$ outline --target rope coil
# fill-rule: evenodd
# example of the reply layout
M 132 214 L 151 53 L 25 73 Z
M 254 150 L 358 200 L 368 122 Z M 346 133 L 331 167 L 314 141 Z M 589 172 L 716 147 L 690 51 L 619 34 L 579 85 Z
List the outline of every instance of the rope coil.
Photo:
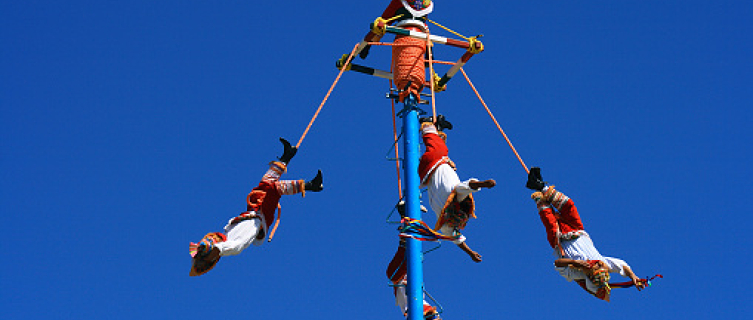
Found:
M 398 36 L 393 42 L 399 46 L 392 46 L 392 60 L 393 78 L 395 82 L 395 86 L 400 90 L 405 90 L 400 93 L 400 100 L 401 102 L 410 94 L 414 94 L 417 98 L 422 89 L 425 81 L 425 62 L 424 55 L 426 51 L 426 42 L 422 40 L 406 36 Z

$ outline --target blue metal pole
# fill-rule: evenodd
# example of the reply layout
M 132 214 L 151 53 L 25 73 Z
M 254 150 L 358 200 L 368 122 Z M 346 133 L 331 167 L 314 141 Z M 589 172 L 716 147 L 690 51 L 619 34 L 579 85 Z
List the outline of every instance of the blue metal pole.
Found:
M 419 128 L 417 103 L 419 98 L 411 95 L 404 100 L 405 108 L 403 116 L 404 157 L 403 164 L 405 180 L 404 184 L 406 212 L 407 217 L 421 220 L 420 201 L 420 178 L 418 174 L 419 158 Z M 423 320 L 423 288 L 422 247 L 420 241 L 408 237 L 407 242 L 407 286 L 406 290 L 408 299 L 408 320 Z

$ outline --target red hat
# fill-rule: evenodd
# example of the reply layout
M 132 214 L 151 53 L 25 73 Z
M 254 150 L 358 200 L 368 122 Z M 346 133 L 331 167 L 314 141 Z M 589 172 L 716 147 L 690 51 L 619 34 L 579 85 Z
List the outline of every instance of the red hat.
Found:
M 433 2 L 430 0 L 401 0 L 404 7 L 416 18 L 425 16 L 432 12 L 433 8 Z

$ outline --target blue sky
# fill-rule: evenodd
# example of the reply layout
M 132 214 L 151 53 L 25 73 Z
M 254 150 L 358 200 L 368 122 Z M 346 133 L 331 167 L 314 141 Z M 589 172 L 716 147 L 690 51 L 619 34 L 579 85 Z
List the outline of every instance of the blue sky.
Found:
M 224 259 L 207 276 L 189 278 L 188 244 L 210 231 L 219 231 L 228 219 L 244 210 L 244 198 L 281 150 L 278 136 L 297 142 L 337 73 L 333 62 L 363 37 L 369 24 L 386 6 L 388 1 L 333 1 L 322 2 L 190 1 L 7 1 L 0 4 L 0 107 L 0 202 L 5 240 L 1 282 L 0 317 L 4 319 L 188 319 L 231 318 L 278 319 L 401 319 L 383 272 L 397 245 L 395 226 L 384 223 L 398 195 L 394 163 L 384 160 L 392 141 L 392 121 L 386 80 L 346 72 L 291 163 L 286 178 L 312 178 L 318 168 L 324 172 L 325 192 L 282 198 L 283 219 L 274 241 Z M 456 125 L 447 142 L 461 178 L 495 178 L 498 187 L 476 193 L 478 216 L 465 231 L 470 246 L 484 256 L 478 265 L 449 242 L 425 256 L 425 286 L 444 308 L 444 319 L 541 319 L 560 314 L 615 319 L 653 319 L 682 318 L 743 319 L 752 312 L 749 295 L 750 216 L 751 106 L 753 99 L 753 5 L 747 1 L 480 1 L 437 1 L 431 18 L 465 35 L 482 34 L 486 50 L 469 61 L 465 69 L 528 166 L 541 166 L 544 177 L 576 201 L 587 229 L 602 254 L 623 258 L 640 276 L 664 274 L 648 291 L 615 290 L 611 304 L 595 300 L 553 271 L 551 251 L 525 184 L 525 172 L 461 75 L 452 80 L 447 91 L 437 95 L 437 109 Z M 363 64 L 388 70 L 389 50 L 377 46 Z M 454 61 L 463 53 L 458 49 L 437 47 L 438 59 Z M 450 36 L 435 26 L 432 33 Z

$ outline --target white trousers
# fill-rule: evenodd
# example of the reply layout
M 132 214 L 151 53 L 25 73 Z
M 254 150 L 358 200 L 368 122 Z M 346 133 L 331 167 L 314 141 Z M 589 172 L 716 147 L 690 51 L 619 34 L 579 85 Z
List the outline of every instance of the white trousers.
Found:
M 478 179 L 473 178 L 463 181 L 460 180 L 455 170 L 445 162 L 437 167 L 430 178 L 426 182 L 428 195 L 430 204 L 438 221 L 442 213 L 442 210 L 447 200 L 453 191 L 456 192 L 458 201 L 462 201 L 472 193 L 479 190 L 471 189 L 469 183 Z M 437 231 L 446 236 L 455 236 L 455 228 L 445 224 Z M 458 239 L 452 242 L 455 244 L 460 244 L 466 241 L 465 236 L 461 235 Z
M 253 243 L 262 227 L 262 220 L 257 218 L 258 219 L 250 219 L 231 224 L 225 227 L 227 237 L 226 241 L 215 244 L 220 251 L 220 256 L 226 256 L 239 254 Z
M 404 315 L 407 314 L 408 310 L 408 296 L 407 298 L 405 283 L 403 283 L 403 286 L 399 286 L 395 287 L 395 293 L 396 303 Z M 430 305 L 424 298 L 423 302 L 424 306 L 428 306 Z

